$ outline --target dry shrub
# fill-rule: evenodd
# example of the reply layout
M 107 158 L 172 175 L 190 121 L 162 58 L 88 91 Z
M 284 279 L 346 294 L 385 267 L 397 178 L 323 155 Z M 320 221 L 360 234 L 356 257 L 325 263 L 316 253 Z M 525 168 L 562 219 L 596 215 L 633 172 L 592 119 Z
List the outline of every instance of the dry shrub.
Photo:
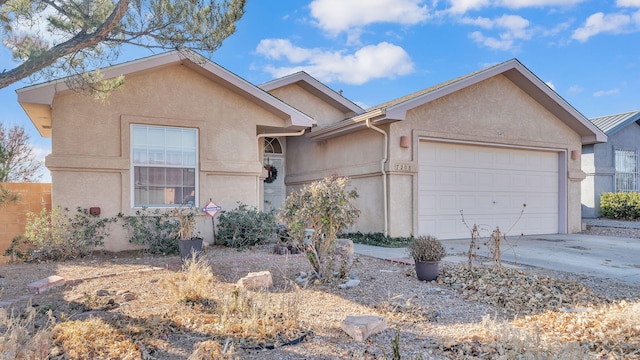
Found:
M 558 359 L 575 360 L 588 358 L 588 351 L 575 342 L 559 343 L 551 343 L 544 341 L 539 330 L 532 333 L 518 328 L 509 323 L 503 323 L 492 320 L 489 316 L 485 316 L 482 322 L 464 330 L 464 335 L 456 338 L 446 340 L 439 346 L 442 351 L 454 353 L 458 358 L 465 357 L 478 357 L 490 359 L 524 359 L 547 360 Z
M 23 314 L 8 313 L 6 309 L 0 309 L 0 356 L 4 359 L 46 359 L 52 342 L 52 328 L 54 320 L 50 312 L 46 314 L 48 318 L 44 325 L 36 327 L 36 310 L 29 306 Z
M 217 311 L 219 318 L 219 331 L 221 335 L 232 336 L 236 341 L 243 342 L 257 346 L 281 345 L 299 337 L 306 333 L 299 320 L 301 295 L 298 289 L 292 292 L 272 293 L 265 291 L 248 291 L 237 287 L 229 293 L 223 294 L 219 301 L 219 307 Z
M 223 358 L 222 352 L 223 348 L 218 342 L 211 340 L 207 340 L 197 344 L 196 348 L 189 358 L 189 360 L 200 360 L 219 359 Z
M 197 256 L 193 253 L 191 258 L 185 261 L 182 268 L 182 272 L 178 273 L 172 278 L 168 280 L 168 286 L 176 300 L 177 301 L 191 304 L 200 303 L 205 304 L 209 303 L 213 293 L 213 290 L 216 279 L 212 272 L 210 264 L 205 256 Z
M 534 316 L 529 316 L 515 321 L 515 325 L 524 329 L 538 329 L 545 337 L 564 342 L 577 342 L 587 345 L 592 352 L 599 353 L 602 358 L 640 358 L 640 302 L 622 302 L 616 304 L 606 305 L 593 309 L 577 309 L 571 312 L 548 312 Z
M 184 303 L 191 306 L 179 310 L 168 316 L 176 324 L 212 337 L 219 343 L 230 337 L 232 345 L 238 344 L 242 347 L 260 347 L 284 344 L 305 334 L 305 331 L 299 321 L 301 297 L 299 289 L 295 288 L 276 293 L 272 293 L 266 290 L 252 291 L 216 281 L 207 260 L 203 257 L 193 258 L 185 262 L 182 272 L 176 274 L 167 281 L 177 303 Z M 204 344 L 199 353 L 211 350 L 216 347 L 211 344 Z
M 142 359 L 141 351 L 138 346 L 119 329 L 112 326 L 99 318 L 91 318 L 85 321 L 78 320 L 61 323 L 55 326 L 54 330 L 55 342 L 65 354 L 65 359 Z

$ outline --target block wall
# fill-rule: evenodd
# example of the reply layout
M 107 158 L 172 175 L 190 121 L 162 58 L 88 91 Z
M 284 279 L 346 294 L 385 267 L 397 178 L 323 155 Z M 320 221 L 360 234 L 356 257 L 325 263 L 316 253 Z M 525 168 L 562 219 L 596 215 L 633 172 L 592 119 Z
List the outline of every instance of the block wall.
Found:
M 26 220 L 26 214 L 28 211 L 39 213 L 43 207 L 49 210 L 51 209 L 51 184 L 45 183 L 0 183 L 0 185 L 7 189 L 8 191 L 19 195 L 19 200 L 15 203 L 0 207 L 0 262 L 5 263 L 10 260 L 10 257 L 2 256 L 11 243 L 11 240 L 16 236 L 24 233 Z

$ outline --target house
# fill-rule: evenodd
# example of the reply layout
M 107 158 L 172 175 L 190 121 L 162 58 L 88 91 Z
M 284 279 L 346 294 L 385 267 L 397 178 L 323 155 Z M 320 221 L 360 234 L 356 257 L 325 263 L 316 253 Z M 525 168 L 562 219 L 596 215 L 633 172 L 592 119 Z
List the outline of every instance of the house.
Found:
M 600 205 L 600 195 L 605 192 L 619 192 L 640 191 L 640 187 L 638 163 L 638 152 L 640 144 L 640 111 L 633 111 L 624 113 L 594 118 L 589 120 L 605 133 L 608 139 L 606 143 L 587 144 L 583 145 L 582 156 L 582 164 L 583 170 L 586 174 L 586 178 L 582 185 L 582 212 L 584 218 L 592 218 L 601 216 Z
M 336 173 L 351 178 L 360 195 L 356 205 L 363 211 L 352 231 L 383 232 L 396 237 L 429 233 L 444 239 L 469 237 L 469 231 L 461 218 L 461 211 L 468 224 L 481 224 L 517 233 L 534 234 L 577 232 L 581 227 L 580 182 L 584 179 L 579 156 L 582 146 L 606 141 L 606 135 L 515 59 L 365 110 L 302 71 L 257 87 L 192 52 L 170 52 L 104 69 L 105 78 L 125 74 L 126 85 L 112 94 L 109 103 L 100 103 L 69 90 L 62 80 L 18 89 L 18 100 L 42 136 L 52 136 L 52 152 L 45 161 L 52 174 L 53 206 L 101 207 L 103 215 L 132 214 L 141 206 L 164 207 L 187 202 L 202 208 L 211 198 L 225 209 L 232 209 L 239 202 L 266 209 L 279 207 L 286 194 L 313 181 Z M 115 234 L 105 243 L 108 250 L 127 248 L 125 237 Z M 208 240 L 213 236 L 211 223 L 205 215 L 199 217 L 199 228 Z M 269 164 L 278 171 L 275 178 L 263 168 Z

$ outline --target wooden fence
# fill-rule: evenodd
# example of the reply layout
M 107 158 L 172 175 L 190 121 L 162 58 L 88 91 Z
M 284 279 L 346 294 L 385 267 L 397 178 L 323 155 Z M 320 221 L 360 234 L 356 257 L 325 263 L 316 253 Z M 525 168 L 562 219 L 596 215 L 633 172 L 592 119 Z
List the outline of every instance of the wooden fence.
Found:
M 0 262 L 7 262 L 11 258 L 2 256 L 11 243 L 11 240 L 16 236 L 24 233 L 26 220 L 26 213 L 30 211 L 38 214 L 42 208 L 51 209 L 51 184 L 47 183 L 0 183 L 7 191 L 19 194 L 19 200 L 15 203 L 4 206 L 0 208 Z

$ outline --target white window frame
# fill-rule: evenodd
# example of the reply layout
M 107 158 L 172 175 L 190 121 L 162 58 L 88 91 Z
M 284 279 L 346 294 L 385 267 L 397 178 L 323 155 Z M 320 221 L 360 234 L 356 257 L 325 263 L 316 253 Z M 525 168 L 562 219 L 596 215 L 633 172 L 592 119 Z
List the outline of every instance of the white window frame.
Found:
M 198 161 L 199 155 L 199 130 L 194 128 L 141 124 L 130 124 L 130 168 L 131 177 L 130 181 L 131 203 L 131 208 L 173 208 L 186 205 L 198 207 L 199 191 Z M 164 184 L 165 198 L 165 203 L 150 203 L 149 199 L 146 203 L 136 203 L 136 167 L 155 168 L 192 170 L 194 178 L 193 191 L 193 202 L 168 203 L 166 190 L 172 188 L 166 184 L 167 179 L 165 174 Z M 143 130 L 148 131 L 163 132 L 163 139 L 161 145 L 156 139 L 156 144 L 150 145 L 151 140 L 148 133 L 144 144 L 137 145 L 136 132 Z M 166 141 L 170 131 L 173 135 L 180 134 L 181 138 L 172 144 Z M 182 144 L 184 135 L 193 138 L 194 144 Z M 181 186 L 175 186 L 184 190 L 185 186 L 183 177 Z M 170 159 L 174 159 L 172 163 L 167 163 Z M 181 196 L 184 202 L 186 196 Z
M 614 148 L 614 165 L 615 171 L 614 182 L 615 192 L 627 192 L 638 191 L 638 185 L 639 181 L 638 176 L 638 154 L 636 149 L 622 148 Z

